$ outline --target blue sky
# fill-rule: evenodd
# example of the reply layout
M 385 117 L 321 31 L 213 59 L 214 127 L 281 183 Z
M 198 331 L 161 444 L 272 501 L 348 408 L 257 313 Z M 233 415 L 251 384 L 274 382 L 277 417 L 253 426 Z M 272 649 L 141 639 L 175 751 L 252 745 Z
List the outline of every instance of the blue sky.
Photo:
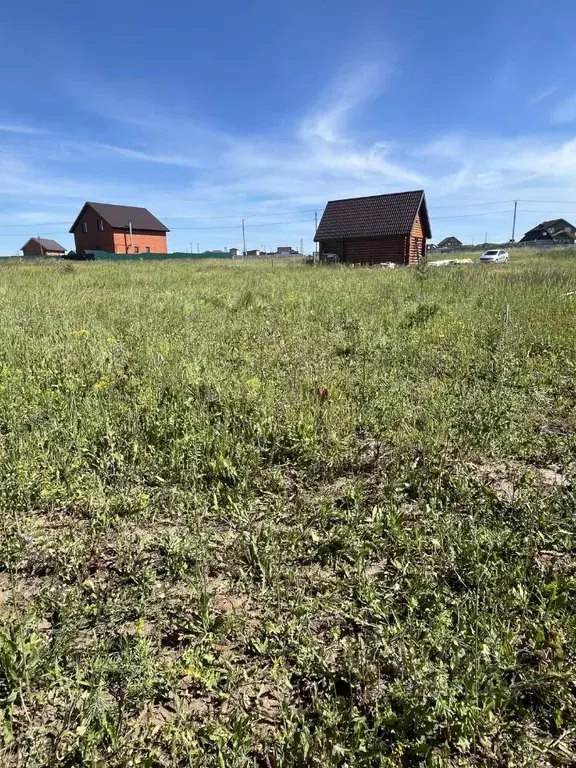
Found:
M 240 220 L 245 217 L 248 248 L 312 245 L 314 209 L 321 213 L 327 199 L 425 188 L 431 213 L 434 240 L 453 234 L 466 241 L 510 238 L 512 199 L 520 200 L 517 231 L 521 233 L 542 219 L 562 216 L 576 222 L 576 52 L 574 0 L 555 0 L 544 8 L 541 0 L 468 2 L 417 0 L 311 0 L 190 3 L 166 0 L 163 4 L 105 0 L 93 5 L 64 0 L 48 3 L 9 3 L 0 30 L 0 61 L 4 75 L 0 88 L 0 254 L 14 253 L 31 234 L 52 237 L 71 248 L 73 239 L 65 233 L 85 200 L 147 206 L 171 228 L 170 249 L 242 247 Z

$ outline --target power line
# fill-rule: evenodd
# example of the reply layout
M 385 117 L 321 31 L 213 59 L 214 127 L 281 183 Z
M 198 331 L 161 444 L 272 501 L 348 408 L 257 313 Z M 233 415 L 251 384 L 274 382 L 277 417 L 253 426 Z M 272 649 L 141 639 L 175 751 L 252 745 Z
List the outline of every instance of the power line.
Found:
M 172 228 L 170 232 L 181 231 L 194 231 L 217 230 L 241 230 L 241 224 L 236 225 L 221 226 L 209 227 L 190 227 Z M 271 222 L 249 224 L 249 228 L 280 226 L 284 226 L 299 223 L 312 223 L 313 219 L 301 219 L 293 221 Z M 70 234 L 67 230 L 66 232 L 43 232 L 41 236 L 60 236 Z M 27 233 L 10 232 L 12 233 L 0 233 L 0 237 L 12 237 L 16 235 L 26 236 Z M 36 237 L 35 233 L 33 236 Z
M 241 231 L 241 224 L 233 225 L 207 227 L 188 227 L 172 228 L 170 232 L 210 231 L 234 230 Z M 264 227 L 283 226 L 302 223 L 308 223 L 312 224 L 313 219 L 304 219 L 287 221 L 265 222 L 250 224 L 246 222 L 247 226 L 251 229 Z M 455 219 L 466 217 L 473 217 L 491 215 L 498 215 L 504 213 L 512 213 L 512 208 L 507 210 L 483 212 L 468 214 L 456 214 L 448 216 L 438 217 L 434 217 L 434 220 Z M 67 231 L 61 232 L 42 232 L 42 237 L 53 236 L 61 236 L 71 234 Z M 11 233 L 0 233 L 0 237 L 12 237 L 16 235 L 27 236 L 28 233 L 9 232 Z M 36 234 L 31 235 L 36 237 Z
M 30 236 L 33 237 L 38 237 L 37 230 L 35 230 L 36 234 L 35 235 L 31 229 L 27 232 L 21 233 L 16 232 L 6 233 L 0 233 L 0 237 L 13 237 L 17 235 L 24 237 Z M 67 231 L 65 232 L 43 232 L 41 237 L 52 236 L 59 236 L 71 234 Z
M 39 228 L 37 227 L 52 226 L 68 226 L 70 223 L 70 221 L 63 222 L 44 222 L 38 223 L 34 222 L 30 223 L 12 224 L 5 224 L 5 226 L 16 227 L 34 227 Z
M 563 200 L 565 201 L 551 200 L 518 200 L 518 202 L 533 204 L 532 203 L 539 204 L 537 203 L 550 204 L 576 205 L 576 201 L 569 201 Z
M 460 208 L 474 207 L 492 205 L 499 205 L 511 203 L 515 201 L 511 199 L 510 200 L 496 201 L 478 203 L 460 204 L 449 205 L 441 206 L 431 205 L 429 209 L 439 210 L 443 209 Z
M 261 212 L 248 214 L 244 217 L 247 221 L 251 217 L 269 217 L 299 215 L 308 213 L 312 214 L 315 213 L 315 209 L 279 212 Z M 236 219 L 237 215 L 227 215 L 225 216 L 209 216 L 193 217 L 185 216 L 181 217 L 175 216 L 161 216 L 160 218 L 168 220 L 179 221 L 188 219 L 193 220 L 217 220 Z M 6 223 L 5 226 L 12 227 L 36 227 L 34 228 L 49 226 L 68 226 L 71 221 L 59 221 L 57 222 L 39 222 L 10 224 Z M 210 229 L 207 227 L 194 227 L 194 229 Z M 179 229 L 187 229 L 185 228 L 176 228 L 175 226 L 174 230 Z
M 512 213 L 514 209 L 505 209 L 507 210 L 496 211 L 480 212 L 482 213 L 464 214 L 457 215 L 438 217 L 434 217 L 434 221 L 446 219 L 460 218 L 467 217 L 473 217 L 489 215 L 497 215 L 505 213 Z
M 477 207 L 506 204 L 516 202 L 512 200 L 491 201 L 437 206 L 433 205 L 429 206 L 431 211 L 448 209 Z M 306 210 L 275 212 L 255 212 L 244 216 L 247 223 L 250 217 L 264 217 L 287 216 L 316 213 L 315 209 L 304 209 Z M 35 231 L 40 227 L 51 226 L 69 226 L 69 221 L 50 222 L 5 224 L 6 227 L 15 228 L 29 227 Z M 576 201 L 532 200 L 526 200 L 518 199 L 517 202 L 521 203 L 536 204 L 541 203 L 555 205 L 576 205 Z M 237 229 L 240 225 L 230 225 L 228 226 L 202 227 L 171 227 L 172 231 L 224 229 Z M 435 219 L 456 218 L 467 216 L 497 214 L 501 211 L 486 211 L 478 214 L 456 214 L 452 216 L 434 217 Z M 234 219 L 236 215 L 227 215 L 225 216 L 199 216 L 197 220 L 219 220 Z M 160 216 L 164 219 L 178 221 L 189 218 L 194 221 L 194 217 Z M 298 220 L 294 222 L 271 222 L 268 226 L 275 226 L 290 223 L 300 223 L 305 220 Z M 522 212 L 548 213 L 548 211 L 539 210 L 523 210 Z M 70 234 L 67 232 L 45 233 L 55 235 Z M 251 224 L 251 226 L 267 226 L 264 224 Z M 16 231 L 10 234 L 18 234 Z
M 68 222 L 45 222 L 37 224 L 7 224 L 8 227 L 30 227 L 27 233 L 17 231 L 0 233 L 0 237 L 12 237 L 16 235 L 25 236 L 33 231 L 35 237 L 39 228 L 46 226 L 68 225 Z M 435 221 L 494 215 L 500 215 L 506 213 L 513 213 L 514 208 L 495 211 L 491 210 L 474 213 L 459 213 L 443 216 L 433 216 Z M 240 230 L 242 224 L 222 225 L 203 227 L 192 226 L 188 227 L 172 227 L 171 231 L 178 232 Z M 244 217 L 247 227 L 252 228 L 270 227 L 312 222 L 312 218 L 267 222 L 260 222 L 252 223 Z M 437 210 L 459 207 L 463 208 L 516 202 L 515 201 L 495 201 L 488 203 L 477 203 L 463 204 L 459 206 L 439 206 Z M 576 205 L 576 201 L 535 201 L 518 200 L 517 202 L 526 203 L 533 203 Z M 317 212 L 313 209 L 280 213 L 260 214 L 260 216 L 289 215 Z M 523 214 L 542 213 L 553 215 L 554 211 L 539 209 L 522 209 L 517 212 Z M 54 232 L 43 232 L 41 236 L 64 236 L 69 234 L 69 230 Z M 226 219 L 231 217 L 205 217 L 205 219 Z M 168 219 L 177 217 L 163 217 Z
M 308 213 L 314 213 L 316 209 L 309 209 L 305 210 L 292 211 L 278 212 L 257 212 L 245 215 L 244 217 L 246 220 L 251 217 L 283 216 L 284 215 L 298 215 Z M 227 219 L 236 219 L 238 214 L 231 214 L 233 215 L 219 216 L 203 216 L 199 217 L 183 216 L 180 217 L 176 216 L 161 216 L 162 219 L 173 220 L 196 219 L 200 220 Z
M 292 224 L 308 222 L 306 223 L 312 223 L 312 219 L 302 219 L 300 220 L 289 221 L 279 222 L 271 222 L 255 224 L 248 224 L 249 228 L 263 227 L 274 226 L 280 226 Z
M 297 215 L 309 213 L 315 213 L 315 209 L 304 210 L 287 212 L 278 212 L 262 213 L 258 213 L 250 214 L 250 216 L 255 216 L 264 217 L 269 216 L 292 215 Z M 227 218 L 232 218 L 231 216 Z M 249 218 L 248 216 L 244 218 Z
M 481 202 L 475 203 L 463 203 L 451 205 L 438 206 L 434 205 L 430 205 L 430 210 L 436 210 L 456 208 L 464 208 L 502 204 L 513 203 L 515 202 L 532 204 L 533 203 L 553 204 L 576 205 L 576 201 L 556 200 L 537 200 L 509 199 L 511 200 Z
M 522 209 L 521 212 L 524 213 L 536 213 L 553 214 L 558 212 L 556 211 L 544 210 L 540 209 Z
M 238 230 L 241 229 L 241 224 L 235 225 L 208 227 L 175 227 L 170 230 L 171 232 L 176 231 L 189 231 L 212 230 L 227 230 L 234 229 Z M 282 226 L 296 223 L 309 222 L 311 223 L 312 219 L 303 219 L 299 220 L 276 222 L 270 222 L 250 224 L 246 223 L 251 228 L 261 227 Z
M 462 203 L 447 205 L 429 205 L 430 209 L 436 210 L 477 207 L 492 205 L 498 205 L 510 203 L 515 203 L 514 198 L 509 200 L 491 201 L 468 203 Z M 304 210 L 282 211 L 267 212 L 262 211 L 245 214 L 243 218 L 293 215 L 297 215 L 311 213 L 315 213 L 317 209 L 306 209 Z M 162 215 L 161 218 L 177 221 L 187 219 L 196 220 L 216 220 L 233 219 L 237 218 L 238 214 L 232 214 L 223 216 L 198 216 L 200 217 Z M 51 222 L 39 222 L 7 224 L 6 226 L 21 227 L 68 226 L 70 221 L 53 221 Z M 576 205 L 576 201 L 556 200 L 532 200 L 516 199 L 517 202 L 533 204 L 534 203 Z
M 230 225 L 226 226 L 202 227 L 173 227 L 169 230 L 172 232 L 177 231 L 193 231 L 210 230 L 239 229 L 241 225 Z

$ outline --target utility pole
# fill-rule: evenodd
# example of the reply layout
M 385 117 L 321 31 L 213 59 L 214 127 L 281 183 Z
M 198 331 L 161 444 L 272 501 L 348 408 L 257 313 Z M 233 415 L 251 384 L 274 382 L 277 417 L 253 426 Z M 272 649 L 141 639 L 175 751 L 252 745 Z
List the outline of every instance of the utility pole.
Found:
M 514 208 L 513 221 L 512 232 L 511 243 L 515 243 L 515 228 L 516 224 L 517 206 L 517 201 L 514 201 Z
M 242 222 L 242 226 L 243 242 L 243 246 L 244 256 L 246 259 L 247 255 L 246 247 L 245 226 L 245 221 L 243 217 Z
M 190 248 L 190 252 L 192 255 L 193 251 L 193 246 L 192 242 L 189 243 Z
M 301 238 L 300 241 L 300 254 L 303 255 L 303 238 Z
M 195 244 L 197 245 L 197 253 L 200 253 L 199 243 Z
M 487 245 L 488 241 L 487 236 L 487 232 L 485 232 L 484 246 L 485 245 Z
M 315 242 L 315 251 L 313 261 L 318 261 L 318 244 L 319 243 Z M 315 236 L 317 231 L 318 225 L 318 214 L 316 210 L 315 213 Z
M 133 252 L 133 238 L 132 227 L 132 223 L 133 222 L 129 221 L 130 245 L 130 250 L 132 254 Z

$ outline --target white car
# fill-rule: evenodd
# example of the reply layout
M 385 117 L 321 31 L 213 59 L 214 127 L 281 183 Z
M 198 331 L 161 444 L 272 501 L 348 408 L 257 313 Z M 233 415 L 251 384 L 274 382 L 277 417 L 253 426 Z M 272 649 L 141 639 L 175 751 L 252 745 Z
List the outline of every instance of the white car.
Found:
M 480 262 L 489 263 L 504 263 L 509 261 L 509 255 L 507 251 L 499 249 L 499 250 L 493 249 L 495 250 L 488 250 L 482 254 L 480 258 Z

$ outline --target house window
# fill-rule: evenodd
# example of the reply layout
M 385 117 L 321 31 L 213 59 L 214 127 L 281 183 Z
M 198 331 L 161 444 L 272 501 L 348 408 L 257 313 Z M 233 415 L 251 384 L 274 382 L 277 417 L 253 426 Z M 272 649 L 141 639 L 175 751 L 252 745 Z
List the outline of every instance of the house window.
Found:
M 102 219 L 101 219 L 97 221 L 97 229 L 100 231 L 104 231 L 104 224 Z
M 139 252 L 139 246 L 134 246 L 134 253 L 138 254 Z
M 85 234 L 89 233 L 88 232 L 88 225 L 86 221 L 83 221 L 82 224 L 82 232 Z
M 150 253 L 151 251 L 150 247 L 147 246 L 145 250 L 146 250 L 146 253 Z

